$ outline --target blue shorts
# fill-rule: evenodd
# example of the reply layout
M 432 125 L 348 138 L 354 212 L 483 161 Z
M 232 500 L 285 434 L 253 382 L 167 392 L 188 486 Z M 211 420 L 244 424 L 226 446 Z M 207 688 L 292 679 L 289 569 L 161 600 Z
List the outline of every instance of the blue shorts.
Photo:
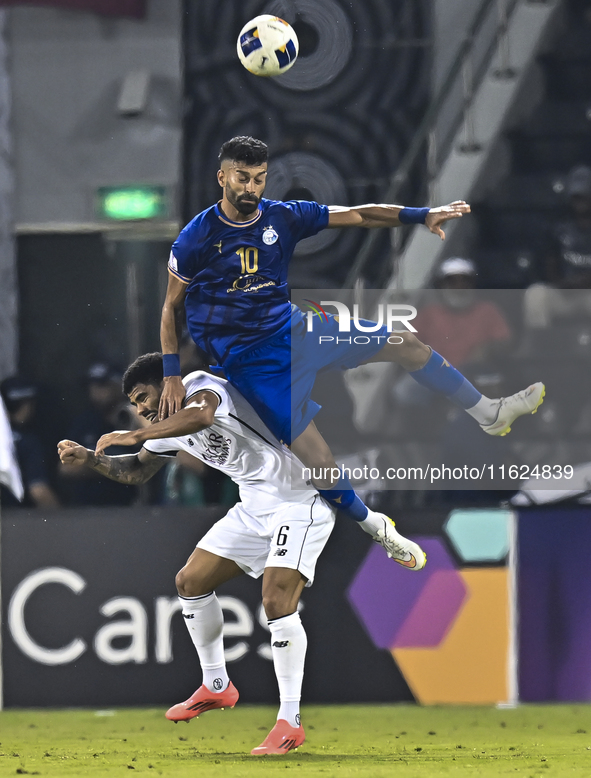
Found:
M 315 319 L 313 332 L 307 332 L 305 315 L 293 305 L 291 321 L 276 334 L 255 348 L 230 356 L 223 366 L 227 378 L 251 404 L 268 427 L 280 441 L 288 445 L 304 431 L 321 406 L 311 400 L 311 394 L 317 374 L 322 371 L 351 369 L 368 360 L 383 348 L 390 334 L 384 326 L 371 333 L 356 331 L 352 323 L 350 333 L 339 332 L 338 317 L 329 314 L 326 321 Z M 367 327 L 374 323 L 360 319 L 360 324 Z

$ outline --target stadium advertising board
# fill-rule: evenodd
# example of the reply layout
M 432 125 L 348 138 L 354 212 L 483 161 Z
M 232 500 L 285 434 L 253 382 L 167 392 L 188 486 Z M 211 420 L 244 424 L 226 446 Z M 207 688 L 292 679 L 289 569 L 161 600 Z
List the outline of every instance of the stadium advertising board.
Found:
M 520 697 L 523 702 L 560 701 L 591 702 L 591 587 L 587 573 L 589 550 L 591 546 L 591 512 L 589 507 L 556 507 L 552 508 L 532 508 L 520 513 L 518 537 L 519 553 L 518 583 L 519 593 L 519 663 Z M 569 549 L 568 564 L 564 564 L 564 556 L 556 550 L 556 533 L 559 529 L 561 547 Z
M 197 659 L 181 618 L 173 579 L 203 533 L 223 512 L 213 509 L 138 508 L 73 510 L 51 512 L 18 510 L 2 512 L 2 569 L 4 704 L 8 706 L 87 706 L 156 704 L 166 706 L 185 698 L 200 684 L 201 674 Z M 375 646 L 347 599 L 346 590 L 365 558 L 371 541 L 350 522 L 341 519 L 318 565 L 315 585 L 304 592 L 302 617 L 309 637 L 304 693 L 305 701 L 412 700 L 412 694 L 388 651 Z M 244 577 L 230 582 L 218 590 L 225 617 L 226 654 L 229 672 L 245 702 L 276 702 L 277 694 L 266 621 L 261 612 L 260 582 Z
M 2 565 L 4 700 L 7 706 L 101 706 L 154 704 L 166 706 L 189 695 L 202 679 L 197 659 L 181 619 L 173 578 L 205 530 L 221 515 L 221 509 L 158 508 L 98 509 L 55 511 L 4 510 L 2 517 Z M 510 641 L 510 580 L 507 565 L 511 511 L 423 511 L 407 511 L 397 522 L 401 530 L 415 536 L 428 551 L 429 565 L 417 575 L 394 563 L 349 520 L 341 517 L 318 564 L 314 586 L 304 591 L 302 618 L 309 636 L 303 695 L 305 702 L 396 701 L 494 703 L 511 698 L 513 682 L 508 674 Z M 225 640 L 229 674 L 246 702 L 276 702 L 277 693 L 266 623 L 261 611 L 260 582 L 242 577 L 218 589 L 226 620 Z

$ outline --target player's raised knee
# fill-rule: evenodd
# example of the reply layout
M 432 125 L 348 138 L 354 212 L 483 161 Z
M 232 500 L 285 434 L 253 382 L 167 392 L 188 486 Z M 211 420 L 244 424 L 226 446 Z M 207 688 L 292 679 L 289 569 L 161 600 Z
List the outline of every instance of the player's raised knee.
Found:
M 188 581 L 188 577 L 186 572 L 186 568 L 182 568 L 176 575 L 175 579 L 175 583 L 177 590 L 178 594 L 182 596 L 187 596 L 186 592 Z
M 275 589 L 272 591 L 263 595 L 262 602 L 265 613 L 268 620 L 277 619 L 287 615 L 294 610 L 291 600 L 291 597 L 285 590 Z
M 211 586 L 208 590 L 205 582 L 197 569 L 193 566 L 185 565 L 177 574 L 175 578 L 175 582 L 177 589 L 179 595 L 183 597 L 196 597 L 211 591 Z

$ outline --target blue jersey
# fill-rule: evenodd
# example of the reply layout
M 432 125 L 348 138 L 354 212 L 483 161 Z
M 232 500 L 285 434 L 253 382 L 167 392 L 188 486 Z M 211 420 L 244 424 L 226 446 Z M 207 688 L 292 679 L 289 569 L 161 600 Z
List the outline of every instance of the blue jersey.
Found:
M 197 215 L 182 231 L 173 245 L 168 270 L 187 285 L 185 304 L 188 328 L 194 341 L 222 365 L 230 357 L 263 341 L 288 324 L 291 313 L 287 282 L 288 263 L 299 240 L 316 234 L 328 225 L 329 207 L 306 201 L 277 201 L 262 199 L 255 215 L 248 222 L 233 222 L 215 205 Z

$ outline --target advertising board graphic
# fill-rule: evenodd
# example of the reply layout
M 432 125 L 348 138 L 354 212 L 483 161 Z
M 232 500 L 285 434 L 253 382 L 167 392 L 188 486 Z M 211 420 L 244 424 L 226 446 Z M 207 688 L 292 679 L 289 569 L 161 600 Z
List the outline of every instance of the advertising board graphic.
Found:
M 4 705 L 9 706 L 41 706 L 168 705 L 188 697 L 202 681 L 197 657 L 179 612 L 174 579 L 201 536 L 223 512 L 216 509 L 178 509 L 166 507 L 47 511 L 7 510 L 2 512 L 1 568 L 3 617 Z M 302 595 L 302 619 L 309 638 L 303 696 L 306 701 L 412 700 L 412 695 L 389 653 L 374 646 L 343 594 L 372 541 L 350 521 L 342 518 L 318 564 L 315 584 Z M 229 673 L 245 702 L 276 702 L 278 692 L 270 655 L 269 632 L 261 608 L 261 582 L 243 576 L 218 589 L 226 621 L 225 642 Z
M 591 547 L 591 510 L 587 507 L 553 507 L 543 509 L 539 508 L 520 511 L 518 535 L 519 560 L 518 568 L 519 612 L 519 657 L 520 699 L 524 702 L 567 701 L 590 702 L 591 698 L 591 587 L 588 574 L 589 555 Z
M 315 585 L 303 593 L 302 619 L 309 637 L 303 702 L 418 701 L 424 704 L 501 702 L 514 699 L 517 684 L 521 701 L 591 701 L 591 662 L 587 648 L 591 637 L 591 589 L 584 580 L 591 535 L 589 508 L 522 509 L 516 517 L 510 510 L 408 510 L 396 520 L 400 531 L 421 541 L 428 554 L 427 568 L 416 574 L 397 566 L 352 523 L 341 516 L 318 564 Z M 199 538 L 221 513 L 218 509 L 134 508 L 55 511 L 3 510 L 1 561 L 4 694 L 5 706 L 167 705 L 187 697 L 202 680 L 197 658 L 178 611 L 173 579 Z M 269 634 L 261 609 L 260 582 L 241 577 L 218 590 L 226 621 L 225 640 L 229 672 L 245 702 L 276 703 L 277 687 L 270 659 Z M 556 527 L 569 550 L 569 565 L 556 551 Z M 517 526 L 518 549 L 512 551 L 511 526 Z M 517 557 L 517 588 L 508 560 Z M 518 661 L 513 667 L 516 638 Z

